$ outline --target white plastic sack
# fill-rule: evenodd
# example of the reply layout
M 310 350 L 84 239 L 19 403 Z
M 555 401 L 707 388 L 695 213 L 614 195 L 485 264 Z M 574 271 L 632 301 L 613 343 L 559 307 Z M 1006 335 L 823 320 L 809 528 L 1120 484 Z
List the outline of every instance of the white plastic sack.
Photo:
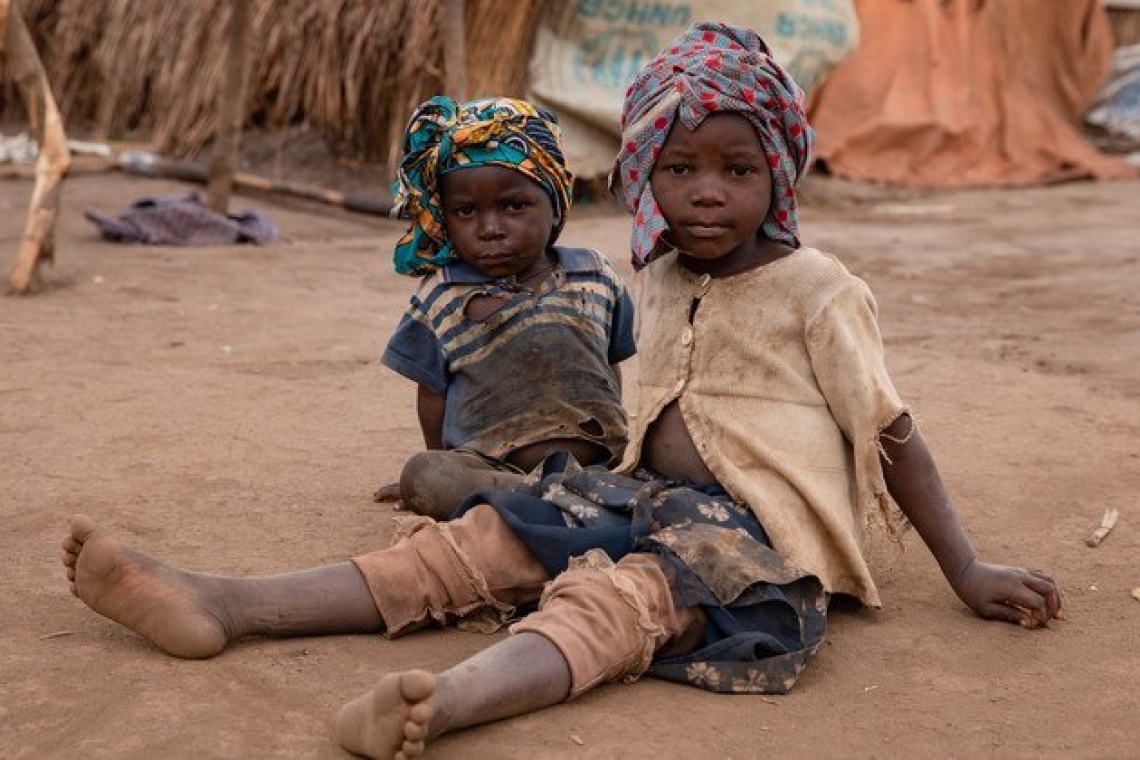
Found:
M 1091 125 L 1098 127 L 1114 138 L 1123 138 L 1140 148 L 1140 44 L 1118 48 L 1114 53 L 1113 67 L 1106 84 L 1102 87 L 1097 100 L 1086 115 L 1086 121 Z
M 813 90 L 833 67 L 854 49 L 858 42 L 858 23 L 853 0 L 699 0 L 660 2 L 645 0 L 567 0 L 549 4 L 538 30 L 530 76 L 532 100 L 556 111 L 563 126 L 569 166 L 578 177 L 593 178 L 608 172 L 620 139 L 620 112 L 624 92 L 641 66 L 693 22 L 715 20 L 745 26 L 755 30 L 768 44 L 778 62 L 787 69 L 806 92 Z

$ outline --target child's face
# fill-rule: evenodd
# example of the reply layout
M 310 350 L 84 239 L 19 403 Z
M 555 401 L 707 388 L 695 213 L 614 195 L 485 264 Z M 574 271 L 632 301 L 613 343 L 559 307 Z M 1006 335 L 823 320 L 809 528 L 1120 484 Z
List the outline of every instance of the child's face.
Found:
M 490 165 L 454 170 L 441 177 L 442 204 L 449 237 L 459 257 L 482 274 L 497 279 L 516 276 L 521 279 L 545 265 L 544 254 L 555 226 L 553 206 L 548 195 L 540 185 L 520 172 L 506 167 Z
M 717 268 L 732 269 L 762 263 L 771 257 L 770 244 L 758 233 L 771 205 L 772 184 L 767 157 L 754 127 L 744 116 L 733 113 L 716 113 L 705 118 L 695 131 L 689 131 L 679 120 L 675 122 L 652 170 L 651 183 L 656 201 L 668 225 L 670 240 L 688 260 L 717 264 Z

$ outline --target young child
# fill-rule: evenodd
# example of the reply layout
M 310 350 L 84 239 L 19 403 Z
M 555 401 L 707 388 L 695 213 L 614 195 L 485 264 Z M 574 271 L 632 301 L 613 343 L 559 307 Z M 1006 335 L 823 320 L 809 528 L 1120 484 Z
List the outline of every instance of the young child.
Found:
M 417 383 L 417 410 L 426 450 L 407 461 L 398 483 L 377 490 L 377 501 L 402 499 L 404 508 L 442 520 L 471 492 L 511 487 L 554 450 L 568 450 L 583 464 L 617 464 L 627 439 L 617 364 L 633 355 L 632 304 L 612 265 L 595 251 L 554 246 L 571 202 L 571 175 L 566 169 L 555 116 L 524 101 L 504 98 L 479 100 L 460 105 L 445 97 L 435 97 L 420 106 L 409 121 L 398 179 L 396 211 L 413 222 L 394 250 L 396 272 L 425 277 L 383 354 L 383 363 Z
M 449 523 L 431 523 L 394 546 L 340 564 L 267 578 L 222 578 L 179 571 L 123 547 L 83 516 L 74 517 L 63 560 L 75 592 L 85 603 L 179 657 L 206 657 L 248 634 L 294 635 L 376 630 L 393 636 L 429 622 L 481 615 L 484 623 L 505 620 L 517 605 L 539 600 L 538 610 L 511 626 L 512 635 L 439 675 L 416 670 L 388 675 L 370 692 L 345 706 L 337 719 L 337 739 L 352 752 L 378 757 L 413 757 L 436 735 L 556 704 L 606 682 L 635 679 L 645 672 L 721 692 L 785 692 L 823 639 L 829 595 L 845 593 L 877 606 L 879 597 L 861 551 L 864 523 L 886 510 L 888 491 L 935 556 L 954 591 L 976 614 L 1033 628 L 1046 625 L 1061 612 L 1057 585 L 1042 571 L 984 563 L 974 553 L 920 433 L 886 375 L 872 297 L 864 284 L 828 255 L 799 246 L 794 189 L 812 144 L 799 91 L 752 32 L 719 24 L 697 24 L 673 43 L 632 83 L 625 106 L 623 149 L 612 176 L 613 187 L 634 213 L 633 253 L 644 266 L 639 299 L 644 388 L 621 473 L 579 466 L 563 454 L 544 461 L 541 482 L 528 491 L 483 494 Z

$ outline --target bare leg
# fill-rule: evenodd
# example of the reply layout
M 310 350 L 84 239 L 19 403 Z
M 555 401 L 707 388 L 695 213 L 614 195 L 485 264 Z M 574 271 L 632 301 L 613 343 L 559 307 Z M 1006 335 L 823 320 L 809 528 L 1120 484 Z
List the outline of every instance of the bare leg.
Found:
M 571 688 L 570 668 L 558 648 L 541 634 L 525 632 L 501 641 L 437 676 L 419 670 L 387 675 L 376 688 L 346 705 L 337 717 L 336 735 L 343 747 L 352 752 L 374 758 L 408 758 L 422 754 L 425 740 L 456 730 L 541 709 L 566 700 Z
M 77 515 L 70 521 L 70 533 L 63 543 L 63 563 L 74 594 L 93 610 L 139 634 L 169 654 L 187 658 L 204 658 L 219 654 L 230 641 L 249 635 L 296 636 L 383 631 L 383 623 L 361 574 L 351 561 L 282 575 L 245 578 L 218 576 L 179 570 L 123 545 L 84 515 Z
M 401 472 L 399 488 L 404 509 L 441 521 L 449 519 L 454 510 L 471 494 L 481 491 L 508 490 L 517 486 L 525 479 L 523 475 L 497 469 L 455 451 L 427 451 L 418 453 L 408 460 Z

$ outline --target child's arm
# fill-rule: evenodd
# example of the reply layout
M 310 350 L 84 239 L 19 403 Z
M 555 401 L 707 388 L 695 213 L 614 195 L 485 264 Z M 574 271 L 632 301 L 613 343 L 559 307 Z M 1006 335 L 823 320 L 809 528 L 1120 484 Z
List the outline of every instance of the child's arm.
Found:
M 417 411 L 426 450 L 438 450 L 444 448 L 442 438 L 446 400 L 444 396 L 420 383 L 417 387 Z
M 431 390 L 422 384 L 417 384 L 417 412 L 426 449 L 443 449 L 442 436 L 445 406 L 446 402 L 445 397 Z M 402 497 L 400 482 L 385 484 L 374 492 L 373 500 L 380 503 L 391 502 L 399 504 Z
M 1019 624 L 1027 628 L 1047 625 L 1048 621 L 1059 616 L 1061 604 L 1059 592 L 1054 581 L 1042 571 L 985 563 L 978 559 L 944 486 L 930 451 L 910 416 L 904 413 L 884 430 L 880 440 L 888 460 L 883 462 L 885 480 L 891 495 L 915 528 L 939 564 L 943 573 L 958 596 L 980 616 Z

